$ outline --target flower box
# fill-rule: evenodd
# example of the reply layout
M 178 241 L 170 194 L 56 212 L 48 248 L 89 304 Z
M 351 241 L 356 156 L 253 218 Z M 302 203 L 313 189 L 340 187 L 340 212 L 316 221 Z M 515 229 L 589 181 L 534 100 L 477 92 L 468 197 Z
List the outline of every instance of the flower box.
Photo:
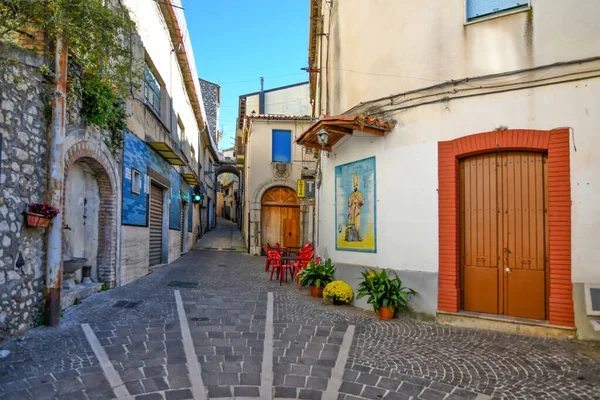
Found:
M 41 227 L 45 228 L 49 226 L 51 219 L 44 216 L 44 215 L 26 211 L 25 213 L 26 215 L 26 222 L 28 226 L 33 227 Z

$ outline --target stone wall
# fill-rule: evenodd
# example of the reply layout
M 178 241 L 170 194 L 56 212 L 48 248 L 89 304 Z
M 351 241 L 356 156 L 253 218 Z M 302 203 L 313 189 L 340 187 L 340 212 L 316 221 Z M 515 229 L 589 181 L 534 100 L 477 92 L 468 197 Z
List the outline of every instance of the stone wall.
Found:
M 19 334 L 37 322 L 43 298 L 45 254 L 44 229 L 26 227 L 23 212 L 30 202 L 44 201 L 47 175 L 46 167 L 48 154 L 45 128 L 44 105 L 41 99 L 44 88 L 43 78 L 38 70 L 44 63 L 44 58 L 31 52 L 0 44 L 0 133 L 2 137 L 2 148 L 0 163 L 0 338 Z

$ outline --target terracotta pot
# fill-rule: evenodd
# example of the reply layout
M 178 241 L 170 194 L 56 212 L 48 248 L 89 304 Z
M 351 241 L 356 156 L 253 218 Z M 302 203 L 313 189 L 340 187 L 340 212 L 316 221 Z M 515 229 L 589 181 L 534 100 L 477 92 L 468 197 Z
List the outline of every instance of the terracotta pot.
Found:
M 310 286 L 310 289 L 312 297 L 322 297 L 324 287 L 312 286 Z
M 44 228 L 49 226 L 51 219 L 48 218 L 41 214 L 34 213 L 30 212 L 25 212 L 27 218 L 26 219 L 27 225 L 31 227 L 44 227 Z
M 378 310 L 377 314 L 380 319 L 385 320 L 391 320 L 394 316 L 395 310 L 395 306 L 387 307 L 389 306 L 381 306 Z

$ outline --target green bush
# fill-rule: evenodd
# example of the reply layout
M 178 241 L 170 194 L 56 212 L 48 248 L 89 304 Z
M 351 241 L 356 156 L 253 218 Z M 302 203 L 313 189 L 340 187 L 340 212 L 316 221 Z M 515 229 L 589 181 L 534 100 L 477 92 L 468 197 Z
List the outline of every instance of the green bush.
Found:
M 376 313 L 381 306 L 385 306 L 389 307 L 394 306 L 398 309 L 404 309 L 411 296 L 419 294 L 412 289 L 402 286 L 402 282 L 398 277 L 395 271 L 391 270 L 389 276 L 387 271 L 384 269 L 379 272 L 372 270 L 362 272 L 363 279 L 358 288 L 357 299 L 368 296 L 367 303 L 372 304 L 374 310 Z
M 335 269 L 331 259 L 327 259 L 325 263 L 320 262 L 319 264 L 315 264 L 312 260 L 303 271 L 299 274 L 300 284 L 303 286 L 311 286 L 324 287 L 333 280 L 333 276 Z

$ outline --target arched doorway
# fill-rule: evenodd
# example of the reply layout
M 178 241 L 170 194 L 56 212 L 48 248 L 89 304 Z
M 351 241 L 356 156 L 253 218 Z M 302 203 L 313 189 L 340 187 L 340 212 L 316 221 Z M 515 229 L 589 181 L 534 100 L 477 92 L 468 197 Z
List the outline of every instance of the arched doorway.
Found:
M 64 258 L 86 258 L 86 265 L 92 266 L 91 277 L 94 281 L 106 283 L 110 286 L 114 286 L 116 279 L 115 262 L 115 242 L 114 188 L 104 166 L 97 160 L 88 156 L 76 158 L 69 152 L 65 172 L 64 211 Z M 81 271 L 76 271 L 75 280 L 81 280 Z
M 261 243 L 264 245 L 269 244 L 273 245 L 277 243 L 287 247 L 296 247 L 300 246 L 300 207 L 299 200 L 296 194 L 292 189 L 285 187 L 275 187 L 266 191 L 262 197 L 261 202 Z

